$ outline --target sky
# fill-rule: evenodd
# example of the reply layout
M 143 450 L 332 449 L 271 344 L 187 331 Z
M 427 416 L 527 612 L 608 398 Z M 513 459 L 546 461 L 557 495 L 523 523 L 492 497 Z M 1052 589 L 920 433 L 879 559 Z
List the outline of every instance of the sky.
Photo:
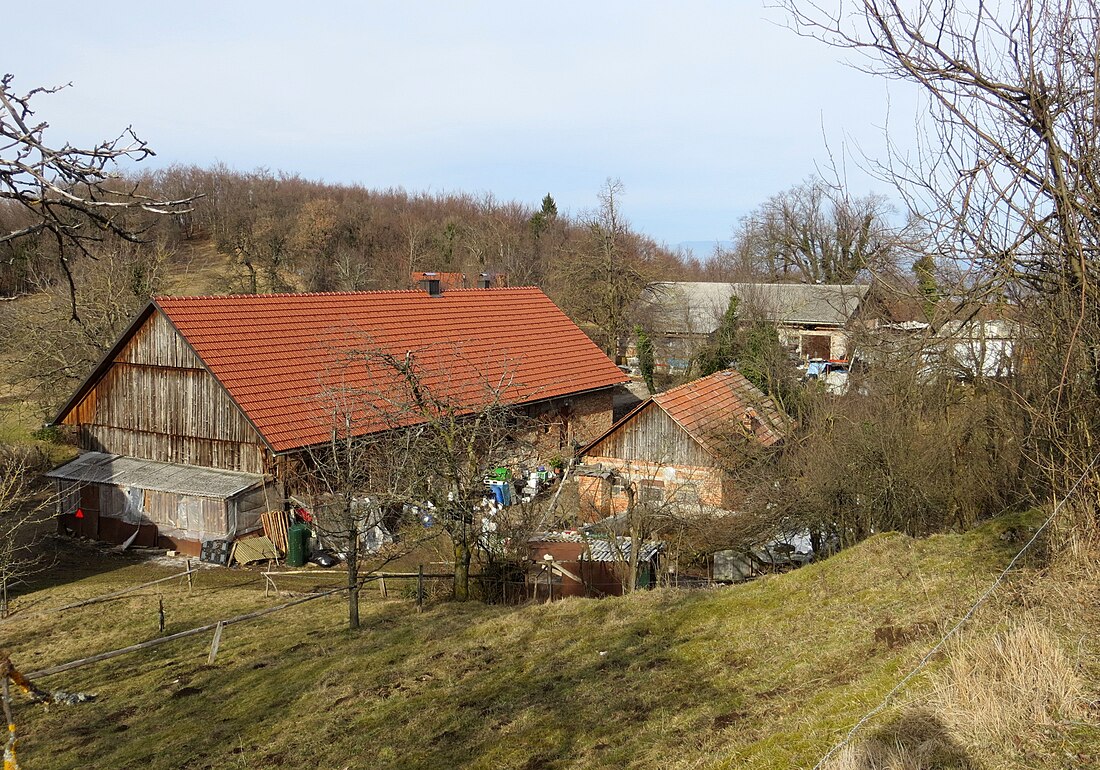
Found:
M 36 98 L 37 119 L 49 122 L 54 142 L 91 143 L 131 126 L 158 154 L 144 167 L 223 163 L 242 172 L 260 167 L 332 182 L 433 193 L 465 192 L 536 205 L 549 191 L 562 211 L 578 215 L 597 207 L 599 189 L 609 177 L 623 183 L 622 211 L 633 228 L 667 245 L 727 240 L 739 219 L 767 198 L 835 165 L 852 193 L 891 192 L 861 170 L 862 157 L 883 158 L 886 126 L 894 143 L 907 144 L 915 107 L 894 87 L 846 65 L 843 53 L 790 32 L 781 13 L 756 0 L 652 2 L 531 2 L 503 1 L 303 2 L 299 0 L 95 3 L 44 0 L 31 11 L 4 11 L 11 27 L 27 24 L 1 68 L 15 75 L 16 88 L 73 83 L 61 93 Z

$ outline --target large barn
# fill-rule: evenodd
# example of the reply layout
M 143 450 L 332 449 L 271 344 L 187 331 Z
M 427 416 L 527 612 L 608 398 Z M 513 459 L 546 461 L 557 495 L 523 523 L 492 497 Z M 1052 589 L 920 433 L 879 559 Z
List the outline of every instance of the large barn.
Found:
M 627 379 L 587 336 L 536 287 L 442 291 L 434 290 L 156 298 L 143 309 L 53 421 L 72 428 L 84 454 L 49 474 L 59 486 L 62 526 L 90 537 L 120 542 L 137 531 L 139 540 L 196 553 L 204 539 L 228 539 L 257 527 L 260 512 L 282 508 L 291 464 L 304 449 L 327 441 L 334 428 L 333 399 L 353 397 L 359 405 L 355 431 L 364 434 L 392 427 L 392 423 L 372 419 L 393 389 L 397 371 L 385 362 L 412 362 L 423 386 L 456 401 L 481 399 L 489 389 L 542 423 L 543 438 L 567 453 L 608 429 L 612 422 L 612 389 Z
M 718 329 L 732 298 L 738 299 L 740 316 L 744 319 L 761 319 L 774 324 L 784 345 L 799 358 L 825 360 L 847 359 L 851 354 L 851 324 L 861 315 L 870 291 L 870 285 L 729 283 L 717 282 L 661 282 L 649 286 L 644 297 L 650 325 L 655 330 L 659 356 L 673 369 L 686 369 L 702 344 Z

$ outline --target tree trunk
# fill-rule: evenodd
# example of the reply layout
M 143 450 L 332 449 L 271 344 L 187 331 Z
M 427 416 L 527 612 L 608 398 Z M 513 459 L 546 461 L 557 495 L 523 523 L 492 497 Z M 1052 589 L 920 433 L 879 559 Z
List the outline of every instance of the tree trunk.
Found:
M 350 533 L 347 563 L 348 611 L 349 629 L 353 631 L 360 629 L 359 606 L 359 593 L 360 589 L 358 577 L 358 529 Z
M 636 492 L 633 481 L 625 486 L 627 501 L 628 520 L 630 521 L 630 551 L 627 561 L 627 571 L 624 589 L 626 593 L 633 593 L 637 587 L 637 577 L 641 537 L 639 517 L 643 513 L 637 508 Z
M 815 561 L 819 560 L 825 557 L 825 555 L 822 551 L 823 538 L 821 532 L 815 528 L 810 531 L 811 546 Z
M 471 561 L 471 553 L 464 535 L 454 541 L 454 598 L 459 601 L 465 601 L 469 599 L 469 569 Z

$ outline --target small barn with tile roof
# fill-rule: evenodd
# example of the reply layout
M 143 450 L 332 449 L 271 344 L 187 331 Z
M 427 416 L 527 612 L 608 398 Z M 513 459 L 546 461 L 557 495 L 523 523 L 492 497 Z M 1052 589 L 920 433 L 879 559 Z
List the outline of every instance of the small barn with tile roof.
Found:
M 88 536 L 103 537 L 103 519 L 121 519 L 135 526 L 155 524 L 162 545 L 193 550 L 202 539 L 227 538 L 256 525 L 260 511 L 281 508 L 289 467 L 303 450 L 329 440 L 333 430 L 333 399 L 353 400 L 355 432 L 366 434 L 396 427 L 394 419 L 384 416 L 402 377 L 394 363 L 410 366 L 434 398 L 475 409 L 488 398 L 515 405 L 541 421 L 545 432 L 565 454 L 606 430 L 612 423 L 612 389 L 627 378 L 578 327 L 537 288 L 448 290 L 436 295 L 420 290 L 399 291 L 157 298 L 149 302 L 55 418 L 54 423 L 73 427 L 81 449 L 98 454 L 94 461 L 66 465 L 52 472 L 62 494 L 63 525 Z M 195 484 L 181 485 L 173 498 L 172 479 L 197 478 L 195 468 L 203 469 L 202 484 L 218 493 L 202 496 Z
M 775 402 L 750 383 L 740 372 L 729 368 L 650 397 L 582 450 L 580 481 L 582 515 L 594 518 L 625 512 L 627 505 L 626 484 L 634 484 L 637 501 L 732 510 L 738 494 L 728 471 L 744 454 L 780 444 L 793 426 L 793 422 Z

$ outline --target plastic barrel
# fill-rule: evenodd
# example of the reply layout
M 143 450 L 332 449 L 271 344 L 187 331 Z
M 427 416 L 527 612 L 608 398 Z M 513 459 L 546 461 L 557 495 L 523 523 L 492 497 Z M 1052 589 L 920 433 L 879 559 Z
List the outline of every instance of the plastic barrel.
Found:
M 297 522 L 288 529 L 288 549 L 286 559 L 287 566 L 294 567 L 300 567 L 305 565 L 307 557 L 307 545 L 311 532 L 310 528 L 304 522 Z

